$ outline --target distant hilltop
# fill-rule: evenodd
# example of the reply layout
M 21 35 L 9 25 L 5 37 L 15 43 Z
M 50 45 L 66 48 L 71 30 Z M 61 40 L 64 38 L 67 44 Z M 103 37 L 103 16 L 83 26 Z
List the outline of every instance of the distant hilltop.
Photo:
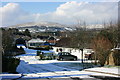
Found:
M 47 26 L 50 27 L 48 26 L 59 27 L 66 27 L 66 25 L 58 24 L 60 23 L 50 22 L 45 22 L 41 21 L 43 22 L 32 22 L 21 24 L 10 26 L 9 27 L 11 28 L 24 27 L 37 26 Z
M 34 33 L 39 32 L 54 32 L 58 31 L 62 32 L 67 31 L 73 31 L 77 29 L 74 27 L 70 27 L 66 25 L 58 24 L 60 23 L 48 22 L 28 22 L 30 23 L 20 24 L 8 27 L 11 28 L 16 28 L 21 32 L 25 31 L 27 28 L 30 32 Z
M 85 29 L 89 30 L 90 29 L 94 29 L 98 30 L 104 28 L 104 26 L 100 24 L 92 25 L 84 25 L 86 26 L 82 25 L 76 25 L 78 24 L 74 25 L 66 25 L 58 23 L 52 22 L 42 21 L 40 22 L 32 22 L 21 24 L 10 26 L 6 27 L 9 28 L 16 28 L 21 32 L 25 31 L 27 28 L 30 32 L 34 33 L 39 32 L 52 32 L 61 31 L 59 32 L 72 31 L 77 30 L 82 28 Z
M 31 27 L 35 26 L 42 27 L 40 26 L 44 27 L 42 26 L 49 27 L 64 27 L 68 28 L 66 27 L 77 28 L 75 27 L 80 28 L 84 28 L 84 27 L 84 25 L 80 25 L 76 24 L 72 25 L 67 25 L 54 22 L 40 21 L 42 22 L 30 22 L 22 24 L 12 25 L 14 26 L 7 26 L 10 28 L 21 28 L 19 27 L 23 28 L 22 27 L 28 28 L 26 27 Z M 90 29 L 96 29 L 94 28 L 98 29 L 96 28 L 101 28 L 105 27 L 101 24 L 93 24 L 89 25 L 86 25 L 86 27 L 85 28 Z

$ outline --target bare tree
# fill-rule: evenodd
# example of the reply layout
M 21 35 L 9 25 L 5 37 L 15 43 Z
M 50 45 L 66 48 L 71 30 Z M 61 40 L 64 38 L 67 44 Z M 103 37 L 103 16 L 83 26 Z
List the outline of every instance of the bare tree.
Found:
M 95 55 L 97 59 L 98 59 L 101 66 L 103 66 L 105 63 L 106 59 L 109 54 L 112 47 L 112 43 L 105 37 L 103 36 L 99 36 L 95 38 L 94 37 L 92 44 L 93 42 L 92 47 L 95 52 Z

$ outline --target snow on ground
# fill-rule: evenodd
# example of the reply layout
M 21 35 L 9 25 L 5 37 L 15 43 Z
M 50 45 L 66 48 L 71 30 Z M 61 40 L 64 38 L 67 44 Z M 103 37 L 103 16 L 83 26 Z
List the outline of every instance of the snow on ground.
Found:
M 101 69 L 104 73 L 104 71 L 109 73 L 113 72 L 111 73 L 118 73 L 117 68 L 101 68 L 95 67 L 97 68 L 92 68 L 84 70 L 81 69 L 83 69 L 83 65 L 82 65 L 80 60 L 78 61 L 65 61 L 49 60 L 38 60 L 36 57 L 36 50 L 33 50 L 25 48 L 24 49 L 26 52 L 27 53 L 19 56 L 15 56 L 18 57 L 19 57 L 21 61 L 19 65 L 18 66 L 16 71 L 20 74 L 17 75 L 17 74 L 11 74 L 11 76 L 9 76 L 10 74 L 9 75 L 5 74 L 2 75 L 4 79 L 5 78 L 16 78 L 16 76 L 19 77 L 21 75 L 22 75 L 21 78 L 63 78 L 67 77 L 72 78 L 76 77 L 83 78 L 94 78 L 89 75 L 96 75 L 107 76 L 111 76 L 118 77 L 118 76 L 110 74 L 101 73 L 93 72 L 94 71 L 101 71 Z M 87 67 L 89 67 L 92 65 L 88 66 L 90 65 L 88 63 Z
M 96 68 L 92 68 L 86 69 L 84 70 L 95 71 L 107 73 L 116 74 L 120 74 L 119 70 L 120 69 L 116 67 L 108 68 L 102 67 L 98 67 Z
M 42 61 L 37 60 L 34 56 L 31 56 L 27 57 L 29 56 L 25 56 L 20 58 L 21 60 L 20 64 L 17 69 L 17 72 L 22 73 L 36 73 L 47 72 L 62 71 L 66 71 L 79 70 L 83 68 L 80 66 L 79 67 L 79 63 L 77 67 L 73 66 L 74 67 L 68 65 L 74 65 L 76 62 L 72 61 L 64 61 L 50 60 L 44 60 L 46 61 L 40 60 Z M 80 63 L 78 60 L 77 62 Z
M 20 63 L 18 67 L 17 68 L 17 72 L 18 72 L 24 75 L 23 79 L 24 78 L 31 78 L 29 77 L 33 78 L 33 77 L 35 78 L 46 77 L 44 76 L 49 77 L 61 77 L 74 76 L 73 72 L 71 71 L 77 71 L 83 69 L 81 65 L 80 66 L 81 62 L 82 61 L 65 61 L 49 60 L 40 60 L 36 59 L 36 50 L 32 50 L 25 48 L 25 50 L 27 54 L 24 54 L 20 56 L 16 56 L 19 57 L 20 57 L 21 62 Z M 75 74 L 76 75 L 83 75 L 83 74 L 77 74 L 79 73 Z M 84 76 L 85 75 L 87 74 L 84 74 Z
M 9 79 L 13 78 L 13 79 L 21 77 L 21 74 L 13 74 L 3 73 L 5 74 L 1 74 L 0 77 Z M 1 79 L 0 78 L 0 80 L 1 80 Z
M 21 48 L 26 48 L 24 45 L 20 44 L 19 45 L 18 43 L 17 48 L 23 47 Z
M 77 56 L 79 60 L 80 59 L 82 58 L 82 54 L 80 49 L 69 48 L 59 47 L 53 47 L 53 52 L 54 50 L 56 54 L 57 53 L 60 51 L 57 52 L 57 48 L 58 50 L 61 49 L 62 49 L 63 52 L 69 52 L 73 55 Z M 83 55 L 87 53 L 89 53 L 93 50 L 91 49 L 83 49 Z M 83 59 L 85 59 L 85 56 L 83 56 Z

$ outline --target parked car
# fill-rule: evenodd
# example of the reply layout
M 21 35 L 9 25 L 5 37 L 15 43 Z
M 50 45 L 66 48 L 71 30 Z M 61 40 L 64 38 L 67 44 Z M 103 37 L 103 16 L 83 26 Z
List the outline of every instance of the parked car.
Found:
M 77 60 L 77 56 L 75 56 L 71 54 L 68 52 L 60 52 L 59 54 L 58 52 L 57 59 L 58 60 L 63 60 L 61 61 L 66 60 Z

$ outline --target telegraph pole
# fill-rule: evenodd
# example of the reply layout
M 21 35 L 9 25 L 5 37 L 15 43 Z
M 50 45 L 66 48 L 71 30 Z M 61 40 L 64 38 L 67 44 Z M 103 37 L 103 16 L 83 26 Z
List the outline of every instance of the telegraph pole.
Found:
M 83 64 L 83 49 L 80 49 L 82 53 L 82 55 L 81 53 L 82 58 L 81 60 Z
M 55 44 L 55 33 L 53 33 L 54 35 L 54 46 Z
M 83 49 L 80 49 L 82 53 L 81 54 L 82 57 L 81 62 L 84 70 L 84 66 L 83 57 Z

